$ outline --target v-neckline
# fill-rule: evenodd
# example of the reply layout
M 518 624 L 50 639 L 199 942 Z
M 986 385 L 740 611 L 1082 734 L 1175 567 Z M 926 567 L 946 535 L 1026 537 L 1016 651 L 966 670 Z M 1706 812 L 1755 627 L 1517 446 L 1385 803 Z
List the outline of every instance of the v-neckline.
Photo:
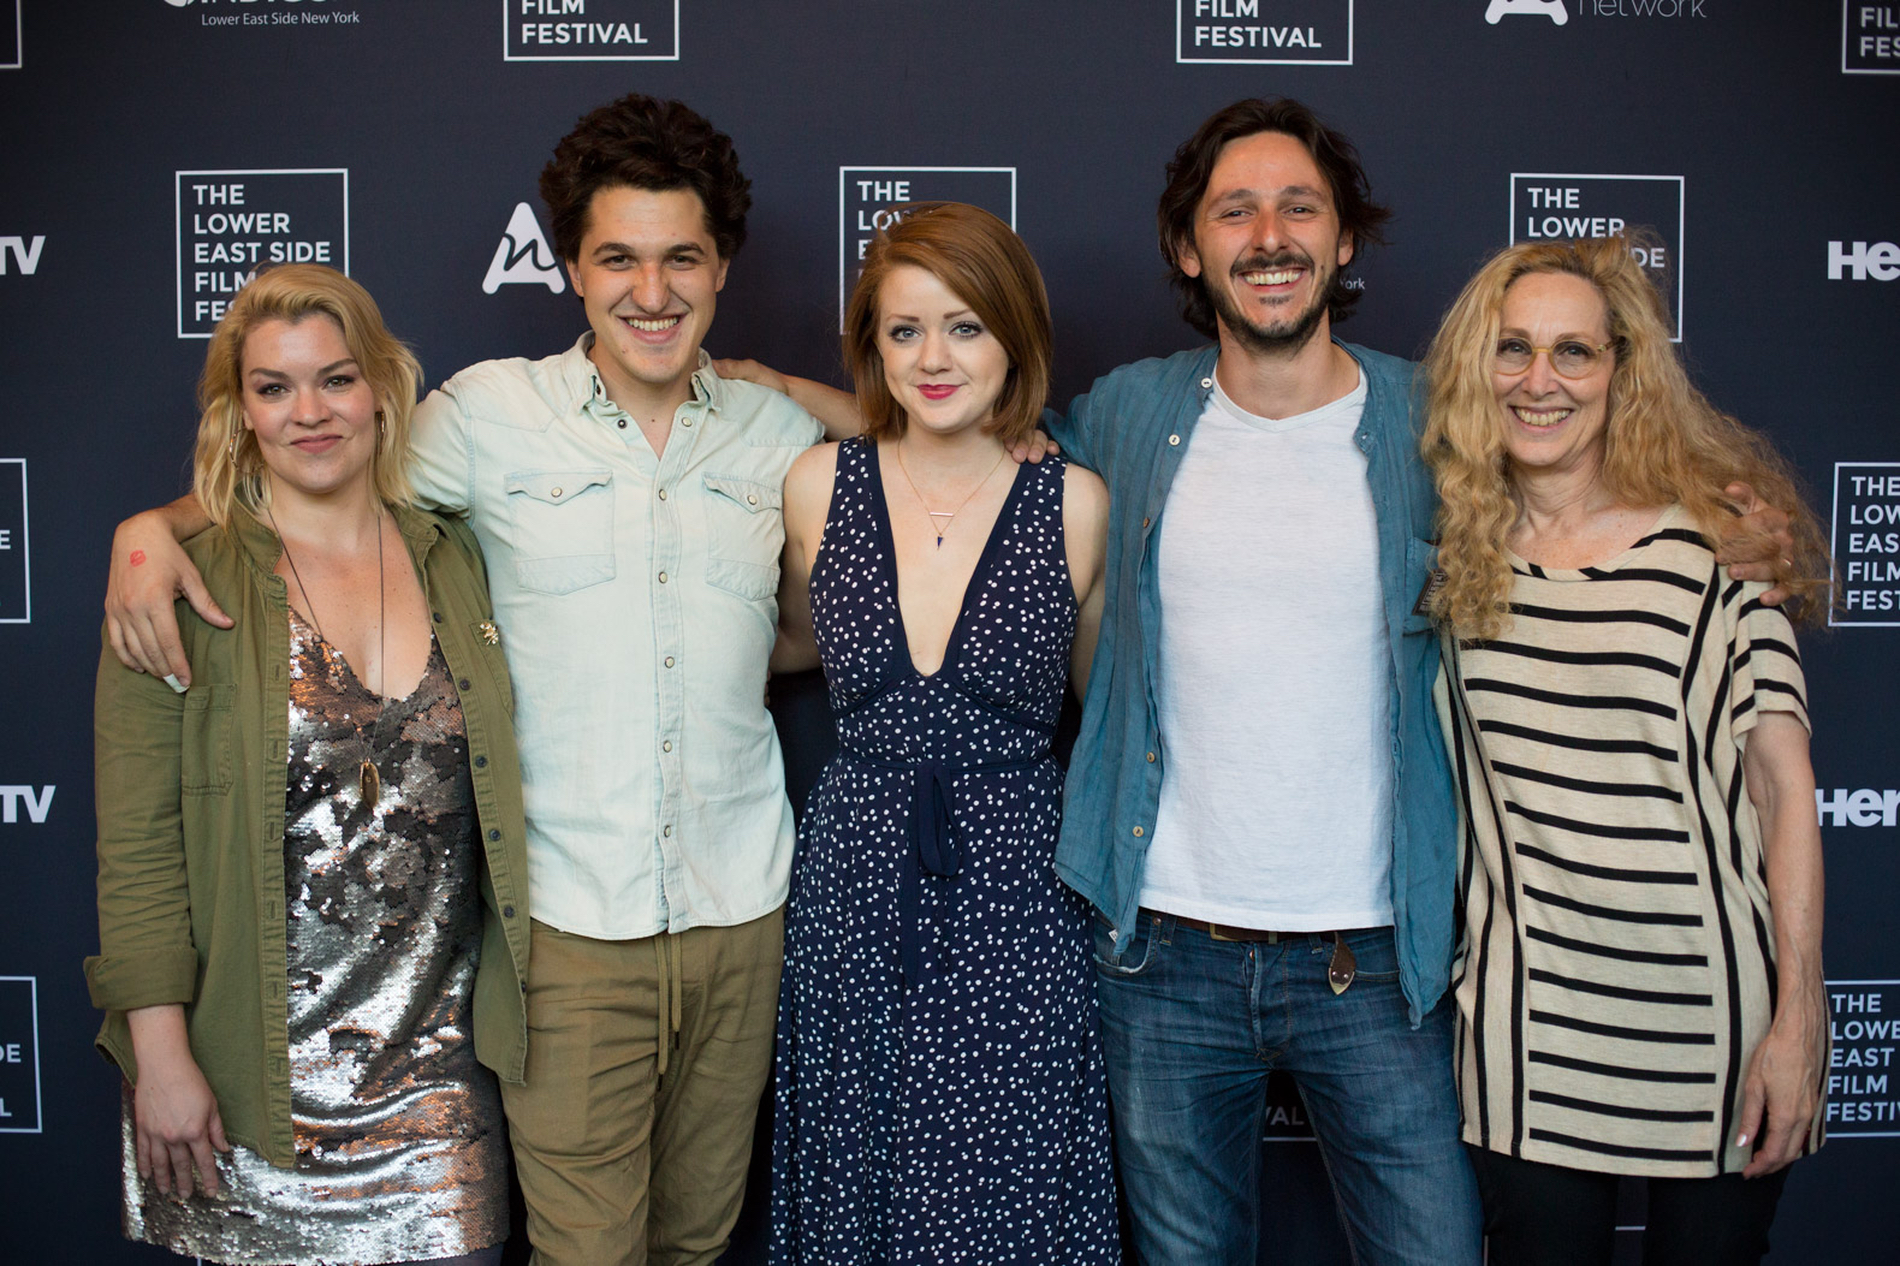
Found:
M 941 661 L 934 672 L 924 673 L 916 664 L 901 602 L 901 584 L 890 511 L 883 484 L 879 444 L 867 439 L 870 459 L 869 477 L 877 500 L 877 529 L 882 546 L 903 660 L 913 676 L 920 681 L 933 681 L 950 666 L 960 646 L 971 594 L 990 565 L 1001 539 L 1000 530 L 1007 520 L 1024 484 L 1023 463 L 1017 463 L 1004 501 L 991 525 L 982 550 L 960 596 L 957 611 Z
M 405 694 L 399 697 L 382 695 L 370 687 L 355 670 L 345 654 L 320 633 L 313 623 L 301 615 L 295 608 L 287 605 L 292 620 L 307 630 L 314 642 L 326 648 L 361 691 L 378 702 L 381 709 L 406 705 L 419 693 L 429 678 L 437 648 L 434 632 L 430 630 L 430 651 L 421 674 L 414 686 Z

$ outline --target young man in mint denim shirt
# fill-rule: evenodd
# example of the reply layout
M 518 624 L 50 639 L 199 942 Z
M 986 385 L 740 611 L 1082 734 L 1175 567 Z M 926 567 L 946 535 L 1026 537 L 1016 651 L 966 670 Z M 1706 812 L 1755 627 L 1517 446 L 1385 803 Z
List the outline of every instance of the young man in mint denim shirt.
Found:
M 1332 340 L 1331 324 L 1355 300 L 1339 273 L 1383 221 L 1350 144 L 1296 103 L 1248 100 L 1215 114 L 1177 154 L 1162 201 L 1163 243 L 1190 321 L 1218 345 L 1117 369 L 1048 425 L 1067 455 L 1107 478 L 1112 493 L 1107 602 L 1071 766 L 1056 870 L 1097 908 L 1096 946 L 1120 1170 L 1140 1262 L 1250 1265 L 1256 1261 L 1266 1077 L 1276 1067 L 1294 1076 L 1316 1132 L 1357 1262 L 1474 1263 L 1480 1243 L 1475 1185 L 1459 1143 L 1447 987 L 1453 948 L 1455 822 L 1446 757 L 1430 701 L 1438 644 L 1418 606 L 1432 567 L 1433 488 L 1418 453 L 1412 364 Z

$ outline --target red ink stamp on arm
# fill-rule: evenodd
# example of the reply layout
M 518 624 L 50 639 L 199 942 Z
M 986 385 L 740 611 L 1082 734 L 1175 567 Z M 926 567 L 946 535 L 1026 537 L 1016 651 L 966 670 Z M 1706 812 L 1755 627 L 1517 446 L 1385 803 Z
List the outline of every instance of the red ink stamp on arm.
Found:
M 142 550 L 136 549 L 131 552 L 129 559 L 130 565 L 135 567 L 143 564 L 146 560 L 146 553 Z

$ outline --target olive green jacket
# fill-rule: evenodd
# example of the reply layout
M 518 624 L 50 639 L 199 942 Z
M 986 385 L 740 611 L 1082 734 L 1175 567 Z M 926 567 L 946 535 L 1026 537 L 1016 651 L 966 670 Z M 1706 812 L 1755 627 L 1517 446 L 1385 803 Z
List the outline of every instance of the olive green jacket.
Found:
M 276 535 L 243 511 L 227 528 L 210 528 L 184 544 L 214 598 L 237 622 L 229 632 L 207 625 L 181 601 L 176 608 L 193 684 L 181 697 L 162 681 L 124 668 L 108 646 L 102 652 L 96 690 L 95 745 L 101 953 L 84 962 L 91 999 L 108 1013 L 96 1044 L 135 1083 L 137 1072 L 125 1011 L 151 1005 L 184 1003 L 191 1049 L 217 1100 L 226 1135 L 285 1167 L 294 1156 L 289 1090 L 284 845 L 287 772 L 289 629 L 285 582 L 273 573 L 282 548 Z M 461 698 L 485 865 L 482 880 L 485 926 L 473 998 L 477 1058 L 510 1082 L 522 1079 L 527 1044 L 523 989 L 530 951 L 523 795 L 510 719 L 513 702 L 500 636 L 493 624 L 480 550 L 465 524 L 401 508 L 395 515 L 420 578 L 436 635 Z

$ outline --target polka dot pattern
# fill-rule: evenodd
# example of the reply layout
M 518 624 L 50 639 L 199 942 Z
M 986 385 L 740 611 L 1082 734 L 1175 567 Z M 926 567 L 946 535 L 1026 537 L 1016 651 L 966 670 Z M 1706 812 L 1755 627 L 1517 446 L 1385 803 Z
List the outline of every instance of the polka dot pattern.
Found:
M 1083 902 L 1056 880 L 1051 865 L 1059 819 L 1061 772 L 1047 753 L 1065 685 L 1076 614 L 1062 536 L 1062 463 L 1022 466 L 972 579 L 941 670 L 926 678 L 915 671 L 897 609 L 894 555 L 875 446 L 855 441 L 840 446 L 836 482 L 811 590 L 813 613 L 842 748 L 810 795 L 795 857 L 778 1025 L 771 1257 L 774 1264 L 1120 1262 L 1104 1079 Z M 916 874 L 914 765 L 930 762 L 947 769 L 949 827 L 962 856 L 956 875 Z M 921 891 L 916 929 L 924 970 L 908 985 L 900 968 L 900 891 L 908 870 Z

